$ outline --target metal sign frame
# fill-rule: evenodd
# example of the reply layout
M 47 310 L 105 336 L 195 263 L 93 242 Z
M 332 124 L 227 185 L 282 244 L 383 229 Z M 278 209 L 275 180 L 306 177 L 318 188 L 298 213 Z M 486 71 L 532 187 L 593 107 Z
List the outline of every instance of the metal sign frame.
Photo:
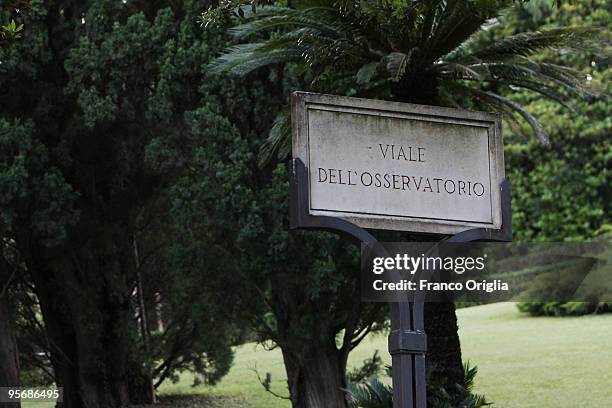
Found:
M 390 304 L 391 331 L 388 338 L 388 349 L 392 357 L 393 404 L 395 408 L 427 408 L 426 388 L 426 375 L 425 360 L 427 348 L 427 340 L 424 323 L 424 314 L 425 304 L 423 300 L 412 302 L 401 300 Z M 384 251 L 374 236 L 365 229 L 346 219 L 323 215 L 313 215 L 310 210 L 308 168 L 300 157 L 293 159 L 291 173 L 290 227 L 294 229 L 298 228 L 324 230 L 342 233 L 358 245 L 364 244 L 376 251 Z M 453 234 L 442 234 L 439 242 L 502 241 L 512 241 L 511 205 L 509 180 L 505 177 L 499 185 L 500 217 L 500 228 L 465 228 Z M 293 108 L 294 131 L 296 131 L 295 120 L 301 120 L 300 105 L 294 103 Z

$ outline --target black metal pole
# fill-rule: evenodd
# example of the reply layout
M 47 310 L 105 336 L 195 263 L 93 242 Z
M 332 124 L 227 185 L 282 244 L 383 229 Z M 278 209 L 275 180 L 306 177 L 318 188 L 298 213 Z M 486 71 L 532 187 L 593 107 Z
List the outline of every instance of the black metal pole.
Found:
M 423 304 L 411 302 L 392 302 L 390 306 L 391 332 L 388 339 L 388 346 L 392 359 L 392 372 L 394 408 L 426 408 L 425 364 L 425 355 L 427 347 L 427 341 L 424 329 Z
M 424 315 L 425 299 L 419 298 L 417 294 L 414 302 L 399 301 L 390 304 L 391 331 L 388 342 L 389 351 L 392 356 L 393 408 L 426 408 L 427 403 L 425 358 L 427 349 L 427 340 L 424 324 Z M 476 241 L 512 241 L 512 232 L 509 179 L 505 178 L 501 185 L 502 227 L 499 231 L 479 228 L 464 231 L 439 242 L 449 242 L 462 243 Z
M 394 408 L 426 408 L 427 403 L 426 388 L 426 369 L 425 362 L 427 347 L 427 340 L 424 324 L 424 299 L 417 297 L 415 302 L 409 302 L 405 293 L 400 293 L 399 296 L 405 296 L 390 304 L 391 332 L 388 339 L 388 348 L 392 358 L 393 404 Z M 308 170 L 300 159 L 293 159 L 291 206 L 291 228 L 303 228 L 318 229 L 344 233 L 358 244 L 363 243 L 376 250 L 383 251 L 374 236 L 364 229 L 346 220 L 332 217 L 310 215 L 308 209 L 308 186 L 306 182 L 299 184 L 296 180 L 307 180 Z M 498 230 L 479 228 L 464 231 L 441 241 L 449 242 L 492 241 L 511 241 L 512 236 L 509 182 L 507 178 L 501 183 L 502 228 Z

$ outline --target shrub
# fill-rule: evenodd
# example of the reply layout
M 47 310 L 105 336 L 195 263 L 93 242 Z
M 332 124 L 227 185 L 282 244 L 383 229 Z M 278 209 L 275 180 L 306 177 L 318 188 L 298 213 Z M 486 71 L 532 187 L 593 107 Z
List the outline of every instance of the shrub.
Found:
M 523 313 L 527 313 L 532 316 L 580 316 L 590 314 L 612 313 L 612 302 L 602 302 L 594 300 L 589 302 L 521 302 L 517 304 L 518 309 Z

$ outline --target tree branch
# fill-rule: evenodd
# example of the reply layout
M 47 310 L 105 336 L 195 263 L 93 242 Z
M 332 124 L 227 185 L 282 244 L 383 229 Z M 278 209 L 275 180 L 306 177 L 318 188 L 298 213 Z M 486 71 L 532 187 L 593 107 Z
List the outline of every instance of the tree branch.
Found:
M 258 380 L 265 390 L 274 396 L 280 399 L 286 400 L 290 400 L 290 397 L 286 396 L 283 396 L 271 390 L 271 382 L 272 381 L 267 378 L 263 381 L 262 379 L 256 367 L 256 365 L 254 368 L 250 368 L 250 370 L 254 372 L 256 375 Z

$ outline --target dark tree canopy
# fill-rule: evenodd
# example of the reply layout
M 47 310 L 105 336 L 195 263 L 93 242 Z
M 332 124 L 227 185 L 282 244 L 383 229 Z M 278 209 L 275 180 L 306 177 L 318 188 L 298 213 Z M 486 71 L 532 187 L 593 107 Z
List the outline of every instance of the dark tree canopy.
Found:
M 12 98 L 3 100 L 0 121 L 0 233 L 4 244 L 19 252 L 19 264 L 5 254 L 4 258 L 31 282 L 39 302 L 56 383 L 66 389 L 66 407 L 118 406 L 151 399 L 151 379 L 157 384 L 185 368 L 200 374 L 203 380 L 213 383 L 228 371 L 232 358 L 230 346 L 240 339 L 244 330 L 237 327 L 235 300 L 207 283 L 208 264 L 193 265 L 184 272 L 172 269 L 182 252 L 173 244 L 184 234 L 171 217 L 172 193 L 181 176 L 193 171 L 192 153 L 201 145 L 221 144 L 240 137 L 242 131 L 256 133 L 257 126 L 266 121 L 265 115 L 245 120 L 255 112 L 250 106 L 266 99 L 262 84 L 244 92 L 239 84 L 220 85 L 207 79 L 206 67 L 212 52 L 226 44 L 221 31 L 201 32 L 196 20 L 204 5 L 187 1 L 174 9 L 151 3 L 35 1 L 25 21 L 25 34 L 10 51 L 0 51 L 0 90 Z M 162 304 L 163 331 L 155 329 L 157 304 Z M 171 153 L 162 149 L 173 140 L 182 140 Z M 233 122 L 226 118 L 227 111 L 241 117 Z M 217 274 L 224 264 L 209 272 Z

